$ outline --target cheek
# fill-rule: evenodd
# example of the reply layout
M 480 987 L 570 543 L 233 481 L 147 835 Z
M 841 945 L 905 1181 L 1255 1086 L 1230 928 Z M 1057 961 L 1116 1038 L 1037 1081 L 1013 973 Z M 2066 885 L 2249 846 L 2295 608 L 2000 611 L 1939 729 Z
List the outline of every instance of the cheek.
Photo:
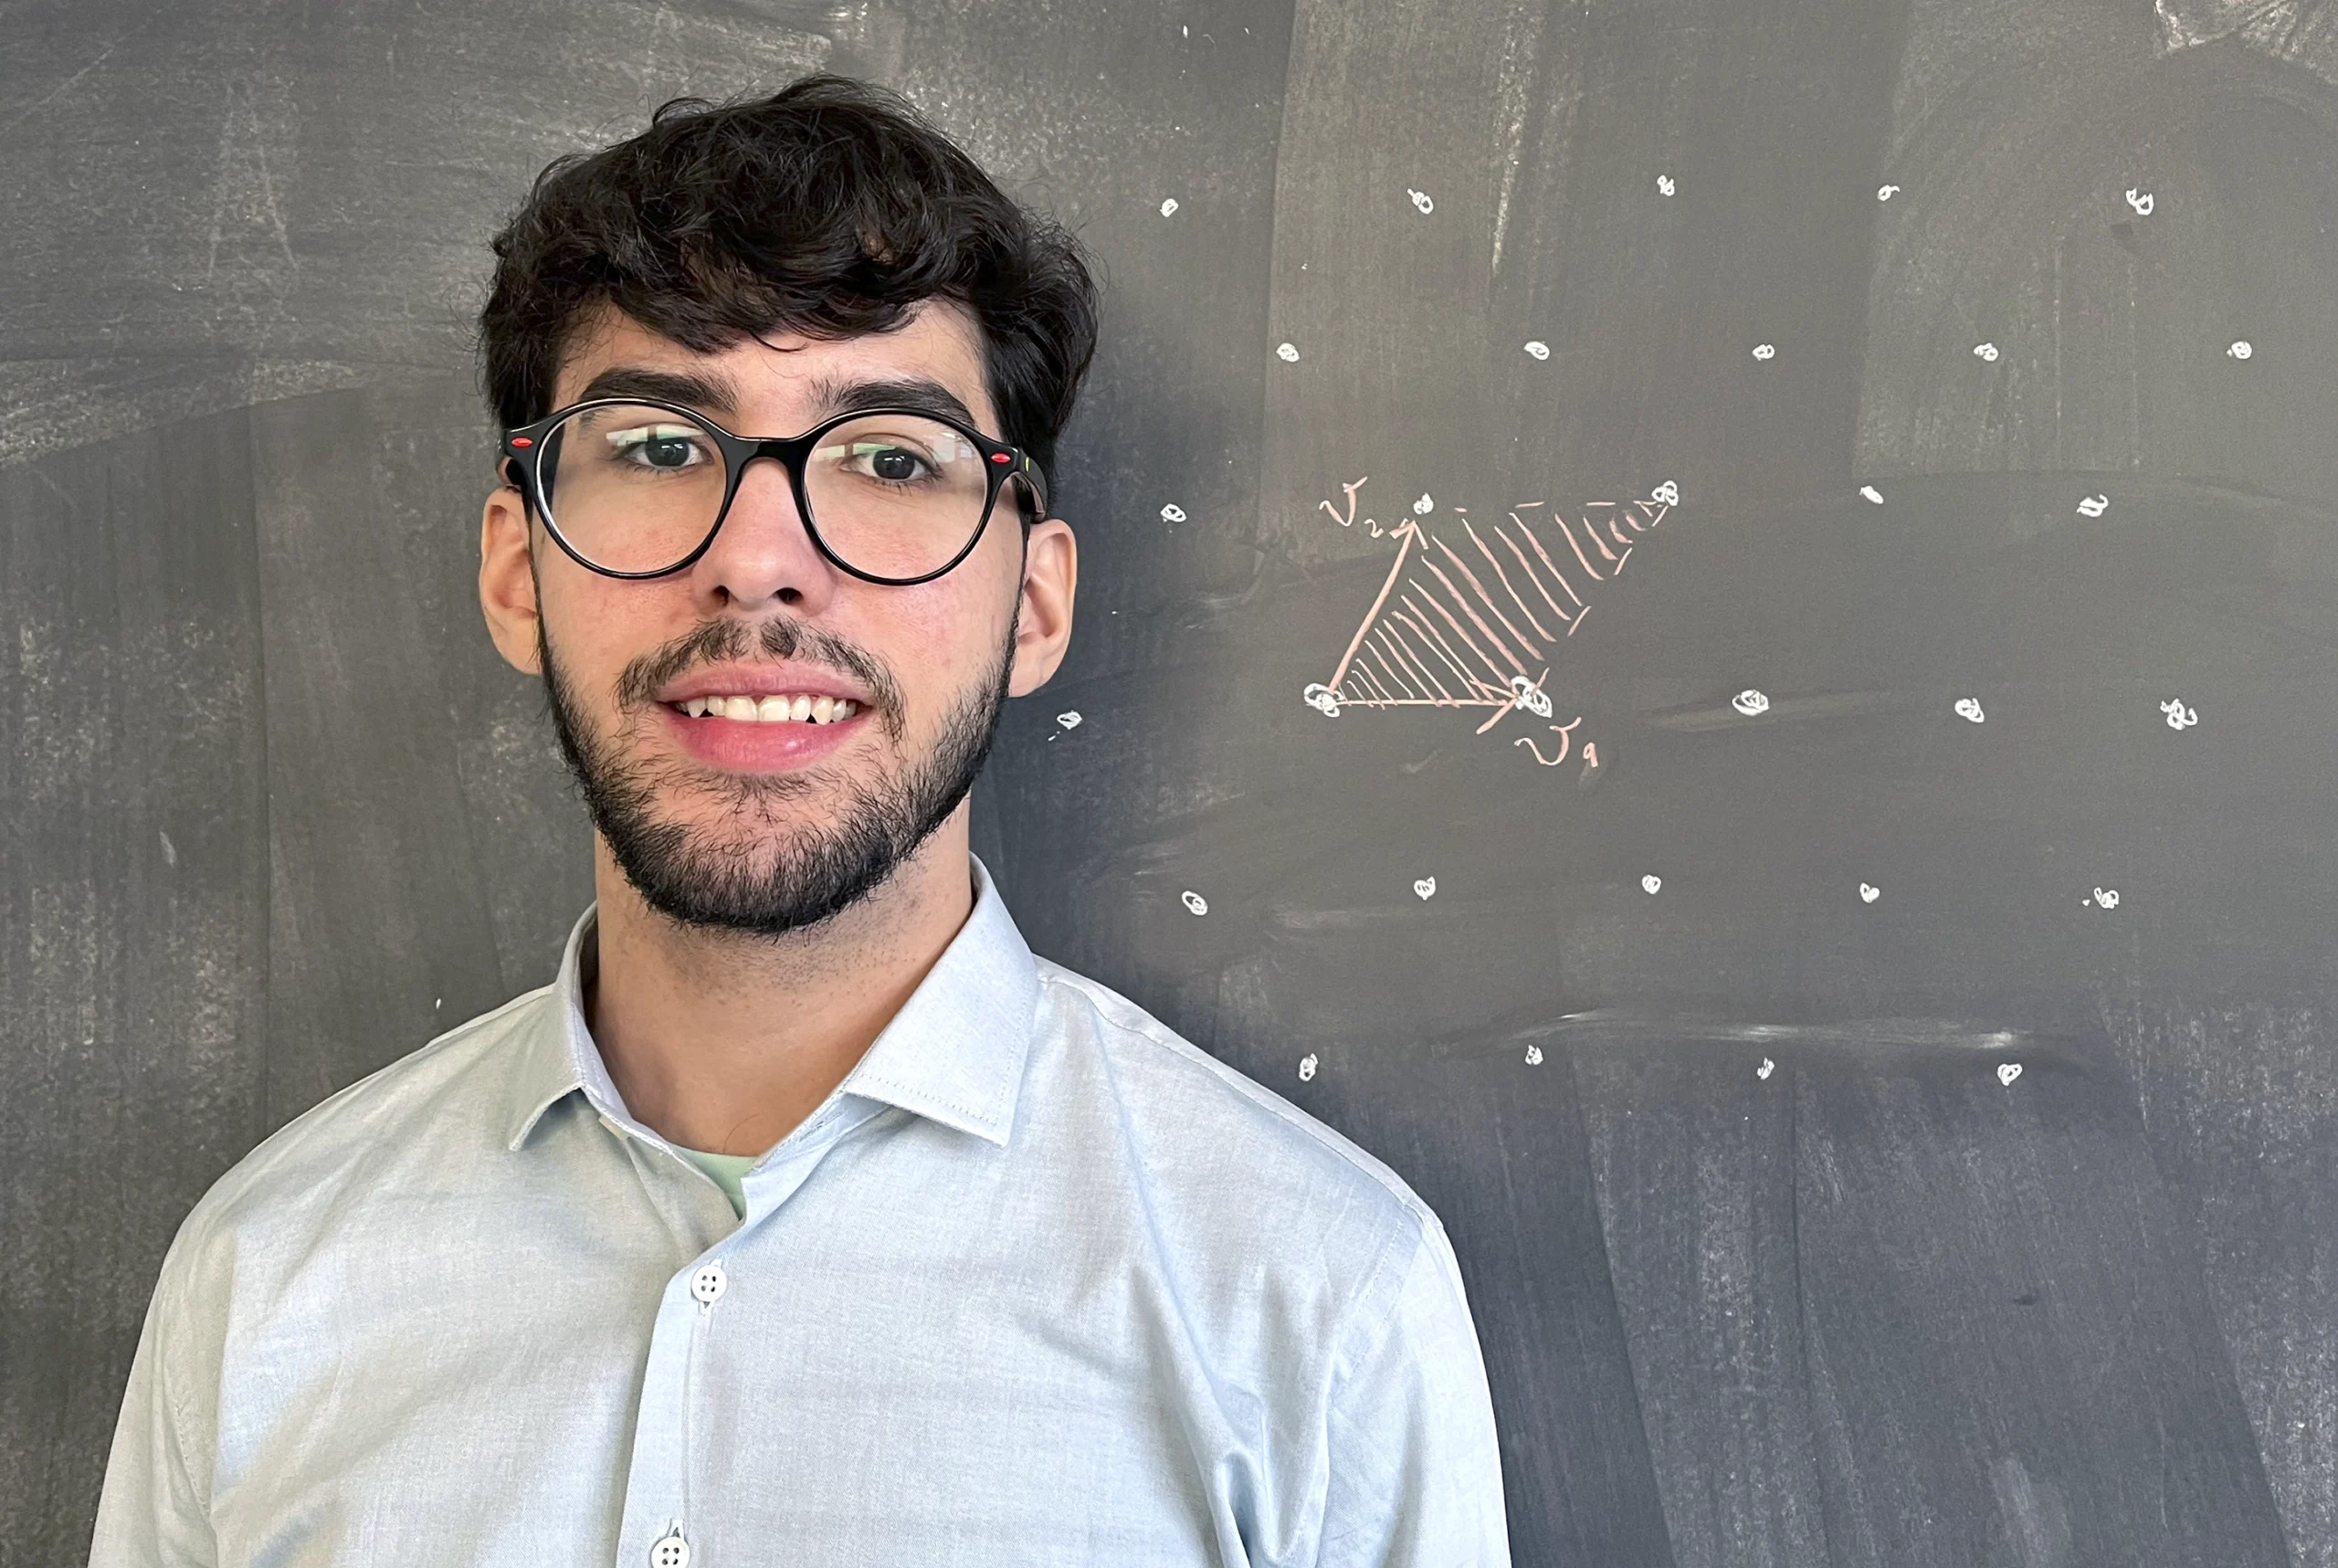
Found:
M 541 590 L 544 631 L 574 700 L 597 709 L 608 704 L 616 678 L 630 659 L 676 635 L 668 622 L 660 584 L 623 583 L 579 572 L 543 580 Z M 679 625 L 683 630 L 690 624 L 686 615 Z
M 899 601 L 884 606 L 886 629 L 883 652 L 901 683 L 911 712 L 930 716 L 958 702 L 969 682 L 987 678 L 1004 646 L 1012 599 L 1009 584 L 994 567 L 979 571 L 972 558 L 957 573 L 922 588 L 890 590 Z

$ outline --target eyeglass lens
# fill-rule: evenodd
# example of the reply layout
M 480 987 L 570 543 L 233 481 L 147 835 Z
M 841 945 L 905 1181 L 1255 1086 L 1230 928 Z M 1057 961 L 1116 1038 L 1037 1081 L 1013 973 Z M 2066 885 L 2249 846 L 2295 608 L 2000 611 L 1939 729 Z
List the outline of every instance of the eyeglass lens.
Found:
M 674 567 L 698 549 L 715 528 L 728 486 L 724 455 L 713 434 L 697 421 L 661 406 L 616 405 L 581 409 L 556 426 L 541 442 L 538 470 L 546 513 L 563 541 L 585 559 L 612 572 L 651 573 Z M 946 424 L 911 415 L 876 414 L 857 417 L 823 432 L 805 465 L 804 486 L 814 528 L 834 555 L 859 572 L 881 578 L 912 578 L 940 570 L 960 554 L 982 524 L 990 482 L 983 451 Z

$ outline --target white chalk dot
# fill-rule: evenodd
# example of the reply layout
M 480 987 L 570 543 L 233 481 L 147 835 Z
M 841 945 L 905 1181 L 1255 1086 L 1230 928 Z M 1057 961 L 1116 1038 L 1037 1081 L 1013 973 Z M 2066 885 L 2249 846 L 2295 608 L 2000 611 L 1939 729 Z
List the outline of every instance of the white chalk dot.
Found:
M 2022 1065 L 2017 1062 L 2008 1062 L 2000 1065 L 1996 1069 L 1996 1076 L 2001 1084 L 2008 1087 L 2020 1077 L 2023 1071 Z
M 1056 716 L 1057 721 L 1061 727 L 1067 730 L 1077 728 L 1082 721 L 1082 715 L 1077 710 L 1067 710 Z
M 1311 1080 L 1318 1069 L 1318 1057 L 1313 1053 L 1310 1053 L 1301 1058 L 1299 1068 L 1299 1078 L 1303 1082 Z
M 1775 1064 L 1771 1058 L 1764 1058 L 1756 1070 L 1757 1079 L 1765 1080 L 1771 1076 L 1775 1069 Z
M 1677 186 L 1675 181 L 1668 174 L 1660 174 L 1657 181 L 1657 186 L 1661 195 L 1669 196 L 1676 194 Z
M 1861 486 L 1859 494 L 1872 504 L 1883 504 L 1884 498 L 1873 485 Z
M 1186 514 L 1182 508 L 1173 502 L 1162 508 L 1159 515 L 1164 521 L 1173 523 L 1186 521 Z
M 1774 358 L 1776 352 L 1774 344 L 1764 342 L 1756 346 L 1752 351 L 1754 359 L 1765 362 Z
M 1985 342 L 1974 346 L 1973 354 L 1985 363 L 1995 363 L 2000 356 L 2000 352 L 1995 342 Z
M 1861 882 L 1859 889 L 1859 894 L 1863 901 L 1872 904 L 1880 896 L 1880 889 L 1872 885 Z
M 1196 916 L 1202 916 L 1206 914 L 1208 908 L 1206 900 L 1197 892 L 1189 889 L 1183 892 L 1181 896 L 1182 901 L 1191 913 Z
M 1532 340 L 1523 343 L 1523 352 L 1539 361 L 1546 361 L 1550 356 L 1551 351 L 1547 343 L 1539 340 Z
M 1412 510 L 1416 515 L 1427 516 L 1434 508 L 1433 500 L 1427 493 L 1424 493 L 1412 503 Z
M 1660 878 L 1653 874 L 1642 876 L 1641 885 L 1646 892 L 1652 896 L 1659 892 L 1662 884 Z
M 1968 697 L 1958 700 L 1954 705 L 1954 711 L 1959 716 L 1974 723 L 1984 723 L 1985 716 L 1981 704 L 1976 699 Z
M 1419 898 L 1425 900 L 1434 896 L 1437 890 L 1437 881 L 1434 876 L 1415 880 L 1413 889 Z
M 1879 201 L 1887 202 L 1902 188 L 1895 184 L 1887 184 L 1878 187 L 1877 197 Z
M 1749 717 L 1757 716 L 1768 710 L 1771 704 L 1765 693 L 1754 689 L 1746 689 L 1736 695 L 1732 700 L 1732 707 L 1743 715 Z
M 1544 1061 L 1544 1055 L 1541 1047 L 1537 1044 L 1530 1044 L 1527 1047 L 1524 1059 L 1528 1066 L 1539 1066 Z
M 1407 193 L 1409 199 L 1417 211 L 1424 215 L 1431 214 L 1434 209 L 1434 203 L 1431 197 L 1425 193 L 1408 188 Z
M 2241 340 L 2233 342 L 2228 348 L 2227 352 L 2229 356 L 2238 361 L 2246 361 L 2253 355 L 2253 346 L 2248 341 Z
M 1174 197 L 1164 199 L 1159 209 L 1162 216 L 1165 217 L 1173 216 L 1178 209 L 1180 205 Z
M 1278 346 L 1275 352 L 1278 357 L 1288 363 L 1295 363 L 1301 355 L 1296 346 L 1289 342 L 1284 342 Z

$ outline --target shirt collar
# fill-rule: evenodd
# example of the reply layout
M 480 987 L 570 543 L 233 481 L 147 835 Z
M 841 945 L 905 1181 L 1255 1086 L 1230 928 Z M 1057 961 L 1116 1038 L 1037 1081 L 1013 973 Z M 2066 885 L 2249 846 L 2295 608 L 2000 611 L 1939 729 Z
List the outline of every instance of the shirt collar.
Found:
M 1036 962 L 980 859 L 971 858 L 975 898 L 969 917 L 926 976 L 842 1083 L 838 1092 L 889 1104 L 1004 1146 L 1011 1129 L 1040 989 Z M 597 961 L 595 904 L 583 911 L 567 940 L 560 968 L 523 1049 L 513 1088 L 509 1146 L 516 1152 L 551 1105 L 579 1090 L 600 1114 L 634 1125 L 586 1026 L 583 989 Z

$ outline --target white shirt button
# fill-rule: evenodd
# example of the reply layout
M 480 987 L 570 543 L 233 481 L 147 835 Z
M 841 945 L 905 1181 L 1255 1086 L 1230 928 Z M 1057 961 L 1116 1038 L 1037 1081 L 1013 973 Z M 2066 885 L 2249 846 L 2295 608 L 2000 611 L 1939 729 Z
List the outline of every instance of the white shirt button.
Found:
M 664 1536 L 653 1545 L 650 1551 L 651 1568 L 687 1568 L 690 1555 L 689 1544 L 679 1531 Z
M 690 1293 L 701 1305 L 711 1306 L 723 1293 L 727 1286 L 727 1274 L 719 1262 L 709 1262 L 696 1270 L 690 1281 Z M 681 1568 L 680 1563 L 677 1562 L 663 1568 Z M 668 1538 L 679 1542 L 679 1536 Z

